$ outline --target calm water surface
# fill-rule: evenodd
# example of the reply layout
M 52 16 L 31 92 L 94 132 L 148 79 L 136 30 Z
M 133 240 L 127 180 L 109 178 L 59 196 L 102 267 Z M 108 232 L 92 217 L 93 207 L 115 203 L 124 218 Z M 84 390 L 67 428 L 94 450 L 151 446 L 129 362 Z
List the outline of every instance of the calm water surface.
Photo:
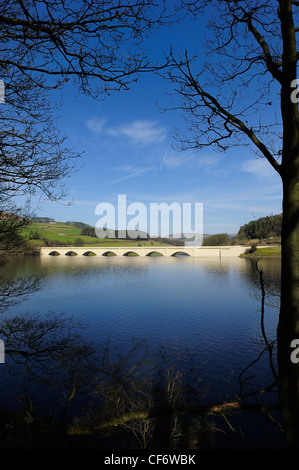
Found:
M 157 351 L 163 345 L 177 351 L 187 352 L 184 360 L 187 369 L 191 355 L 200 368 L 200 374 L 204 385 L 209 387 L 208 401 L 221 398 L 238 390 L 238 373 L 255 359 L 263 348 L 260 342 L 260 293 L 259 280 L 254 261 L 238 258 L 224 259 L 212 258 L 206 259 L 157 257 L 153 258 L 125 257 L 98 258 L 94 257 L 38 257 L 14 258 L 5 268 L 6 277 L 11 277 L 34 273 L 43 275 L 39 289 L 19 305 L 8 309 L 5 313 L 6 317 L 33 311 L 42 316 L 50 311 L 69 314 L 87 324 L 86 333 L 91 340 L 97 342 L 110 339 L 111 343 L 124 350 L 130 347 L 132 337 L 147 341 L 150 350 Z M 279 285 L 280 260 L 262 260 L 260 266 L 264 272 L 267 294 Z M 266 306 L 265 324 L 269 340 L 275 339 L 279 310 L 274 306 Z M 267 361 L 258 363 L 254 370 L 256 383 L 267 384 L 271 377 Z M 269 294 L 267 298 L 272 305 L 277 299 Z

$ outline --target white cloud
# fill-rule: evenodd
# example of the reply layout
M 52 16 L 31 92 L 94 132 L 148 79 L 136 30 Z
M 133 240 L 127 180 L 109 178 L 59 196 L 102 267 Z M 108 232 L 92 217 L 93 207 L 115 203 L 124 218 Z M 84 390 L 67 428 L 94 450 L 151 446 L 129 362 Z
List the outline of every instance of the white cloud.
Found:
M 86 122 L 87 127 L 91 130 L 96 133 L 101 133 L 106 123 L 106 120 L 104 119 L 91 119 Z
M 154 121 L 142 120 L 136 120 L 131 122 L 124 124 L 114 128 L 110 128 L 109 131 L 110 135 L 117 136 L 123 136 L 128 138 L 134 143 L 142 145 L 145 145 L 153 143 L 161 143 L 166 137 L 166 132 L 165 128 L 161 127 L 158 123 Z
M 163 166 L 171 169 L 175 169 L 180 167 L 186 164 L 186 159 L 184 162 L 184 158 L 183 155 L 179 154 L 180 155 L 173 154 L 165 156 L 164 156 L 162 160 L 160 166 L 160 170 Z
M 153 167 L 136 168 L 136 167 L 131 166 L 128 166 L 124 167 L 116 168 L 116 170 L 119 170 L 126 173 L 126 174 L 112 181 L 111 180 L 111 184 L 120 182 L 134 177 L 137 177 L 153 169 Z
M 270 164 L 265 158 L 260 158 L 258 159 L 253 159 L 245 161 L 241 166 L 242 171 L 250 173 L 254 176 L 258 178 L 263 180 L 266 178 L 268 179 L 278 175 L 277 174 L 276 172 Z
M 208 170 L 216 167 L 220 161 L 220 156 L 212 154 L 199 156 L 198 153 L 189 154 L 185 152 L 174 152 L 170 153 L 167 151 L 160 164 L 160 170 L 163 166 L 170 169 L 176 169 L 181 167 L 186 168 L 199 169 L 203 169 Z
M 127 138 L 131 142 L 142 146 L 150 144 L 160 143 L 164 141 L 167 136 L 166 129 L 160 125 L 157 121 L 145 120 L 135 120 L 116 126 L 106 126 L 106 119 L 91 119 L 86 122 L 88 128 L 94 132 L 110 136 Z
M 221 157 L 220 155 L 212 154 L 207 154 L 209 155 L 205 155 L 197 157 L 196 161 L 197 167 L 202 168 L 209 168 L 217 166 L 220 163 Z

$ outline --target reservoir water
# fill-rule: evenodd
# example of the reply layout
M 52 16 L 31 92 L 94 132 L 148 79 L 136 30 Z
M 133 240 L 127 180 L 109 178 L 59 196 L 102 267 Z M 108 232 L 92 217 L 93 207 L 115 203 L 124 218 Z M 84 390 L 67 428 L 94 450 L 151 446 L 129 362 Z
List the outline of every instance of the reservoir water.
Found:
M 130 350 L 132 339 L 145 343 L 149 355 L 168 351 L 174 363 L 179 360 L 187 381 L 191 366 L 196 365 L 202 386 L 206 391 L 202 401 L 210 402 L 231 399 L 239 391 L 239 373 L 256 359 L 264 348 L 261 332 L 261 293 L 258 273 L 254 261 L 242 258 L 200 258 L 178 257 L 170 258 L 112 257 L 56 256 L 28 257 L 13 257 L 2 270 L 3 278 L 11 279 L 32 274 L 41 275 L 38 289 L 16 305 L 9 306 L 2 314 L 1 319 L 10 319 L 17 315 L 28 315 L 33 313 L 40 319 L 51 313 L 70 316 L 83 323 L 85 337 L 96 345 L 107 341 L 123 353 Z M 269 341 L 275 340 L 279 309 L 280 259 L 259 260 L 259 268 L 263 270 L 266 290 L 265 328 Z M 266 354 L 250 368 L 247 375 L 251 377 L 245 384 L 249 391 L 269 384 L 273 379 Z M 2 373 L 1 401 L 12 405 L 11 392 L 15 384 L 10 375 L 4 373 L 5 364 L 0 364 L 0 374 Z M 269 397 L 275 401 L 277 397 Z M 150 367 L 155 368 L 155 362 Z

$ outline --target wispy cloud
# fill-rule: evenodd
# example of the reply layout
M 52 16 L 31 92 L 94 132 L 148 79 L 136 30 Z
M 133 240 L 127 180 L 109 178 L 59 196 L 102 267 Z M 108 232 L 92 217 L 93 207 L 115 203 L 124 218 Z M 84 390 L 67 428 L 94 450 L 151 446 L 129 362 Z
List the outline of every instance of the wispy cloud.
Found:
M 266 179 L 273 178 L 278 175 L 269 163 L 265 158 L 260 158 L 258 159 L 254 159 L 248 160 L 243 163 L 241 167 L 242 171 L 249 173 L 250 173 L 257 178 L 262 180 Z
M 110 182 L 110 184 L 114 184 L 132 178 L 137 177 L 152 170 L 153 168 L 152 166 L 141 168 L 137 168 L 133 166 L 127 166 L 123 167 L 119 167 L 114 170 L 119 170 L 125 173 L 127 173 L 126 174 Z
M 110 136 L 128 139 L 131 143 L 143 146 L 150 144 L 162 143 L 167 138 L 167 131 L 165 127 L 161 126 L 159 122 L 150 120 L 135 120 L 115 126 L 111 126 L 107 125 L 107 121 L 104 119 L 91 119 L 86 122 L 88 128 L 95 133 Z
M 220 161 L 221 157 L 217 155 L 213 154 L 205 155 L 200 155 L 197 153 L 175 152 L 171 152 L 167 151 L 164 156 L 160 164 L 160 170 L 164 167 L 171 169 L 185 168 L 202 169 L 208 170 L 217 167 Z
M 164 127 L 160 126 L 158 122 L 154 121 L 144 120 L 136 120 L 131 122 L 124 124 L 114 128 L 110 128 L 109 131 L 110 135 L 119 136 L 123 136 L 128 138 L 134 143 L 142 145 L 145 145 L 153 143 L 160 143 L 164 141 L 167 135 Z
M 86 124 L 89 129 L 95 133 L 100 133 L 102 132 L 107 121 L 104 119 L 91 119 L 87 121 Z
M 212 154 L 207 154 L 209 155 L 205 155 L 199 156 L 197 157 L 196 162 L 198 168 L 205 168 L 209 169 L 213 167 L 213 168 L 217 166 L 221 162 L 222 158 L 220 155 Z

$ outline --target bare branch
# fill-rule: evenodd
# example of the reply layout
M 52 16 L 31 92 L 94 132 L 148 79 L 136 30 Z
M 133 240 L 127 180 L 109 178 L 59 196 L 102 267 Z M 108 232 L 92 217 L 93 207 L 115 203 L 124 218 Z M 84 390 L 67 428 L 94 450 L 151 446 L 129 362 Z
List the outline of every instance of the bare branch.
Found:
M 200 84 L 199 77 L 195 78 L 191 69 L 191 62 L 188 57 L 186 52 L 184 62 L 179 62 L 175 59 L 174 54 L 170 55 L 173 68 L 180 73 L 175 76 L 170 71 L 170 80 L 178 82 L 181 86 L 177 93 L 185 100 L 181 107 L 189 116 L 194 126 L 197 149 L 209 145 L 216 145 L 224 150 L 226 149 L 225 142 L 230 140 L 235 133 L 241 134 L 247 137 L 255 147 L 269 162 L 274 169 L 280 174 L 281 172 L 281 166 L 263 142 L 258 137 L 256 132 L 244 122 L 245 121 L 229 110 L 233 105 L 235 97 L 232 92 L 231 102 L 226 104 L 225 106 L 220 103 L 220 99 L 207 92 Z M 206 124 L 206 128 L 200 128 L 200 123 Z M 215 122 L 217 117 L 219 121 Z M 202 135 L 203 139 L 199 140 Z M 212 112 L 209 115 L 208 111 Z
M 24 73 L 42 73 L 54 78 L 53 87 L 60 85 L 63 80 L 57 81 L 59 77 L 75 77 L 82 91 L 97 96 L 120 88 L 127 89 L 130 83 L 136 80 L 138 73 L 151 69 L 149 62 L 141 46 L 144 37 L 149 31 L 165 22 L 171 21 L 163 6 L 156 4 L 151 0 L 127 0 L 121 3 L 113 0 L 106 2 L 99 2 L 84 0 L 78 3 L 59 1 L 53 4 L 45 0 L 41 2 L 33 1 L 30 6 L 22 0 L 18 2 L 11 1 L 4 3 L 0 17 L 0 37 L 3 41 L 4 45 L 0 66 L 4 68 L 16 68 Z M 101 79 L 96 82 L 90 82 L 95 78 Z
M 252 15 L 248 13 L 245 17 L 246 22 L 248 26 L 249 31 L 251 32 L 263 51 L 264 59 L 267 67 L 272 76 L 280 83 L 282 82 L 282 73 L 279 69 L 281 65 L 281 63 L 274 62 L 270 52 L 269 47 L 265 40 L 259 32 L 252 22 Z
M 167 409 L 163 408 L 159 409 L 150 409 L 137 411 L 120 416 L 112 419 L 85 426 L 75 425 L 68 427 L 68 434 L 73 435 L 79 435 L 90 434 L 99 430 L 114 426 L 119 426 L 136 419 L 140 419 L 142 420 L 162 416 L 173 416 L 198 414 L 201 415 L 222 415 L 225 411 L 238 410 L 244 410 L 254 412 L 266 412 L 272 410 L 278 410 L 279 406 L 276 404 L 269 404 L 245 403 L 238 400 L 219 404 L 205 404 L 194 406 L 179 408 L 175 408 Z

